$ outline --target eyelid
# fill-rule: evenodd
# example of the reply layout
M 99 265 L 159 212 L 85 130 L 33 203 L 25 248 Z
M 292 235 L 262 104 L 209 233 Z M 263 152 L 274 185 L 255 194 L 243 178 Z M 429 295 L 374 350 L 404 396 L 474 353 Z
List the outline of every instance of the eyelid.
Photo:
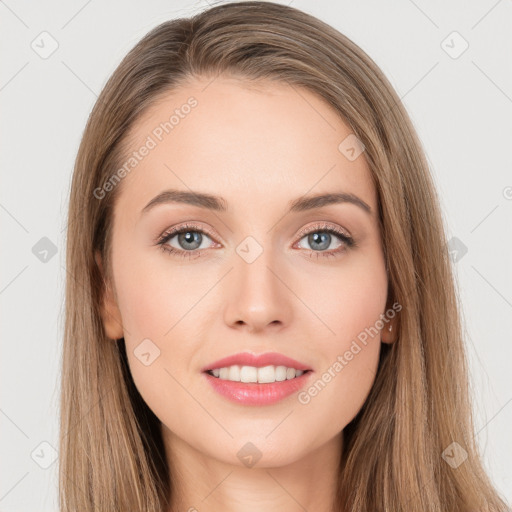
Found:
M 337 236 L 341 239 L 343 244 L 349 248 L 357 245 L 348 231 L 336 224 L 324 221 L 311 222 L 308 226 L 302 228 L 296 236 L 298 238 L 294 245 L 302 240 L 303 237 L 315 232 L 328 232 Z M 188 230 L 202 233 L 208 235 L 216 244 L 216 235 L 213 235 L 209 229 L 192 221 L 188 221 L 181 225 L 175 226 L 166 230 L 155 239 L 155 244 L 160 245 L 163 249 L 168 241 L 176 235 Z M 170 247 L 170 252 L 182 253 L 191 255 L 200 253 L 207 249 L 196 249 L 192 251 L 186 251 Z M 333 251 L 312 251 L 319 255 L 333 255 L 339 251 L 337 250 Z
M 306 235 L 310 234 L 312 232 L 321 231 L 330 229 L 340 234 L 344 235 L 347 239 L 352 239 L 352 237 L 348 231 L 335 224 L 331 223 L 327 221 L 317 221 L 317 223 L 312 223 L 305 227 L 301 229 L 297 235 L 300 239 Z
M 216 239 L 216 235 L 215 235 L 207 228 L 202 225 L 196 224 L 192 221 L 193 222 L 186 222 L 181 225 L 175 226 L 166 230 L 160 235 L 157 238 L 154 242 L 158 244 L 159 243 L 163 243 L 163 241 L 170 238 L 174 235 L 187 230 L 195 231 L 203 233 L 207 235 L 214 240 Z

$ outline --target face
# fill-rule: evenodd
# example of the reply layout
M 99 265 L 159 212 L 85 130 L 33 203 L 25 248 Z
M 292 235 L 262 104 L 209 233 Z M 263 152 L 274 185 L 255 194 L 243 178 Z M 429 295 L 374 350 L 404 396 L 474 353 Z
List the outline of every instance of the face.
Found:
M 238 451 L 249 442 L 262 454 L 258 464 L 273 467 L 291 463 L 340 438 L 340 434 L 361 408 L 374 382 L 381 342 L 391 342 L 380 320 L 386 311 L 388 283 L 377 217 L 377 197 L 363 152 L 358 157 L 350 129 L 324 101 L 306 90 L 275 83 L 253 86 L 225 76 L 211 82 L 198 79 L 158 100 L 136 124 L 130 136 L 130 153 L 137 151 L 136 162 L 122 179 L 114 213 L 112 247 L 113 291 L 105 295 L 103 320 L 107 334 L 113 340 L 124 336 L 131 373 L 141 396 L 160 420 L 167 445 L 183 442 L 209 458 L 237 465 L 245 464 Z M 275 383 L 232 383 L 203 372 L 219 360 L 239 353 L 285 355 L 310 370 L 300 376 Z M 182 202 L 191 191 L 211 197 Z M 331 194 L 331 200 L 305 201 L 310 197 Z M 268 360 L 252 366 L 288 366 Z M 211 383 L 222 381 L 230 399 Z M 254 396 L 255 386 L 261 389 L 260 401 Z M 236 375 L 236 368 L 221 375 Z

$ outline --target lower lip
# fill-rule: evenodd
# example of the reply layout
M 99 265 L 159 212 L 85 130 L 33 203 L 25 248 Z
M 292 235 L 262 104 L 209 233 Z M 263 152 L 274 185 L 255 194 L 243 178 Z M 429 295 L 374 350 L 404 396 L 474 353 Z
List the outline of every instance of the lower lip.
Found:
M 271 383 L 246 383 L 223 380 L 213 376 L 205 372 L 207 380 L 216 392 L 234 402 L 245 405 L 252 405 L 261 406 L 276 403 L 296 393 L 304 387 L 310 376 L 314 372 L 308 371 L 297 377 L 288 380 Z

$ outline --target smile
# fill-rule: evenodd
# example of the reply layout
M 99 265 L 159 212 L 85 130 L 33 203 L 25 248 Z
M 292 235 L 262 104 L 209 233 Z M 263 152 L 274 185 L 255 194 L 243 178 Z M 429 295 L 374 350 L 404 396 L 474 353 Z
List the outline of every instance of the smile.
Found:
M 262 367 L 231 365 L 233 366 L 219 368 L 207 371 L 209 374 L 222 380 L 226 380 L 235 382 L 252 383 L 269 383 L 280 382 L 300 377 L 305 371 L 283 366 L 278 366 L 270 365 Z
M 277 403 L 299 392 L 307 383 L 314 372 L 310 370 L 295 370 L 294 368 L 269 366 L 260 368 L 244 366 L 238 367 L 231 366 L 212 370 L 208 370 L 202 373 L 213 390 L 224 398 L 241 405 L 252 406 L 265 406 Z

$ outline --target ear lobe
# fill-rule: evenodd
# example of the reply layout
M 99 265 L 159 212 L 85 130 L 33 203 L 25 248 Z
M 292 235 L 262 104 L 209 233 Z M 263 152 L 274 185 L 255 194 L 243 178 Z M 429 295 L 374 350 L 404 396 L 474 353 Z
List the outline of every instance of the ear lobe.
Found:
M 97 251 L 95 254 L 95 259 L 97 264 L 104 279 L 104 287 L 102 292 L 101 305 L 101 314 L 103 326 L 107 337 L 113 340 L 123 338 L 124 334 L 123 330 L 121 314 L 119 309 L 110 283 L 105 280 L 100 253 Z
M 395 318 L 390 320 L 386 324 L 381 331 L 381 339 L 382 343 L 391 344 L 395 342 L 397 338 L 396 330 L 397 323 Z

